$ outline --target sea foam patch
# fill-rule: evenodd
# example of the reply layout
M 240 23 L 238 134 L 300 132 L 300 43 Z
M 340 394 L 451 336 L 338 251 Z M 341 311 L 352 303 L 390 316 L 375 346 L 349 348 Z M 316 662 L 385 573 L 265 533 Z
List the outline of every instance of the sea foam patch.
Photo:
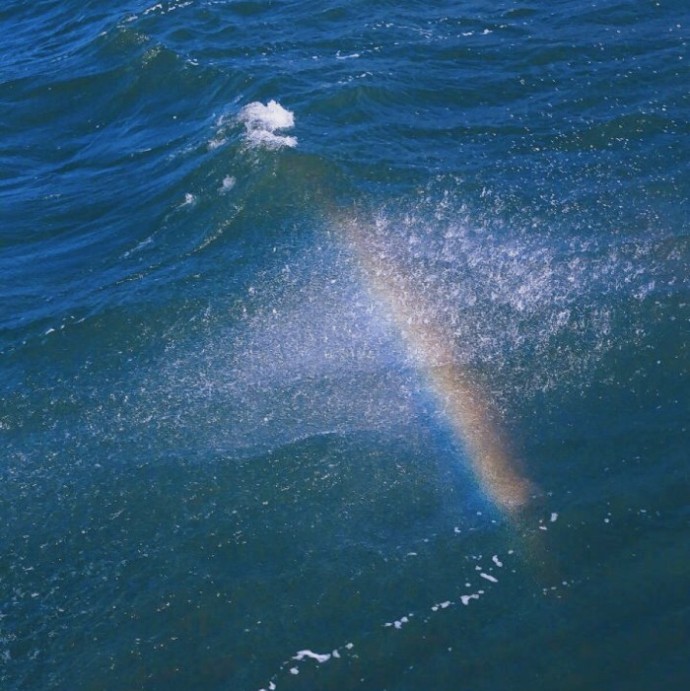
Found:
M 259 102 L 253 102 L 245 106 L 240 112 L 238 117 L 245 127 L 245 139 L 252 146 L 261 146 L 273 149 L 288 147 L 293 148 L 297 146 L 297 138 L 278 133 L 294 127 L 294 114 L 282 106 L 275 100 L 270 100 L 266 105 Z
M 460 609 L 460 605 L 467 606 L 488 596 L 491 591 L 498 587 L 498 580 L 486 572 L 482 564 L 482 555 L 470 555 L 469 559 L 479 562 L 475 567 L 477 575 L 490 582 L 485 587 L 473 588 L 474 592 L 461 593 L 457 598 L 444 600 L 408 613 L 393 621 L 382 623 L 379 642 L 389 635 L 399 635 L 395 632 L 407 626 L 423 628 L 434 618 L 447 615 Z M 366 655 L 363 645 L 357 645 L 358 654 L 352 652 L 356 645 L 352 641 L 333 649 L 330 653 L 319 653 L 309 649 L 302 649 L 284 661 L 265 686 L 258 691 L 275 691 L 283 686 L 282 682 L 288 678 L 297 676 L 310 665 L 337 665 L 339 660 L 349 657 L 356 658 Z M 491 559 L 497 567 L 503 567 L 503 562 L 497 553 Z M 464 584 L 466 588 L 472 588 L 470 581 Z M 514 553 L 512 549 L 507 552 L 510 557 Z M 372 649 L 379 649 L 375 642 Z M 450 647 L 447 652 L 453 652 Z M 468 574 L 468 579 L 473 580 Z M 546 588 L 543 594 L 547 594 Z M 489 566 L 488 571 L 493 569 Z

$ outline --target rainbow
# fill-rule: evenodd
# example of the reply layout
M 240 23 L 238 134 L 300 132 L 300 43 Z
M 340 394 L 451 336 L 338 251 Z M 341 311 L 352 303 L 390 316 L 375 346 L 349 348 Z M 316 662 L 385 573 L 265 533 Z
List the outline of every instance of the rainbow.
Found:
M 379 244 L 368 237 L 360 223 L 355 219 L 346 219 L 337 224 L 342 238 L 343 231 L 348 249 L 356 259 L 358 267 L 372 300 L 391 317 L 417 370 L 428 384 L 438 406 L 443 411 L 453 435 L 467 450 L 472 473 L 484 493 L 499 510 L 510 517 L 519 516 L 535 494 L 535 486 L 520 472 L 520 465 L 510 452 L 505 438 L 490 411 L 490 407 L 480 388 L 474 383 L 466 370 L 458 364 L 452 348 L 452 340 L 412 280 Z

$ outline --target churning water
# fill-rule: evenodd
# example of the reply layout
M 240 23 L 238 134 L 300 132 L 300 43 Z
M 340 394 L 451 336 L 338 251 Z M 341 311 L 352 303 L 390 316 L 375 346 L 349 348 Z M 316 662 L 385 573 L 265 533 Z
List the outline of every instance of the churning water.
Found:
M 690 351 L 690 69 L 690 10 L 678 1 L 436 2 L 149 0 L 71 2 L 7 0 L 0 10 L 0 680 L 3 689 L 423 690 L 686 689 L 690 683 Z

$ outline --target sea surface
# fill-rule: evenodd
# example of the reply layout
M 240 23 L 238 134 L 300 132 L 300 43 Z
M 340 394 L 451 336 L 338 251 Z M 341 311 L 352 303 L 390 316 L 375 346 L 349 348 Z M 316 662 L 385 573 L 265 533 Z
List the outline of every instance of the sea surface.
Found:
M 20 690 L 443 691 L 686 690 L 690 685 L 690 6 L 685 0 L 368 1 L 358 0 L 4 0 L 0 9 L 0 689 Z

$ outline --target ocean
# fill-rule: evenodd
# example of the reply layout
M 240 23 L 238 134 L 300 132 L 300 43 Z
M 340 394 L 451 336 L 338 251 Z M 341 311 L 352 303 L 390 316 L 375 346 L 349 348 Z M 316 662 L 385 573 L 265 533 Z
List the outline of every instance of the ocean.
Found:
M 4 0 L 0 14 L 0 682 L 2 690 L 453 691 L 686 690 L 690 680 L 690 7 L 680 0 L 420 1 L 305 0 Z

